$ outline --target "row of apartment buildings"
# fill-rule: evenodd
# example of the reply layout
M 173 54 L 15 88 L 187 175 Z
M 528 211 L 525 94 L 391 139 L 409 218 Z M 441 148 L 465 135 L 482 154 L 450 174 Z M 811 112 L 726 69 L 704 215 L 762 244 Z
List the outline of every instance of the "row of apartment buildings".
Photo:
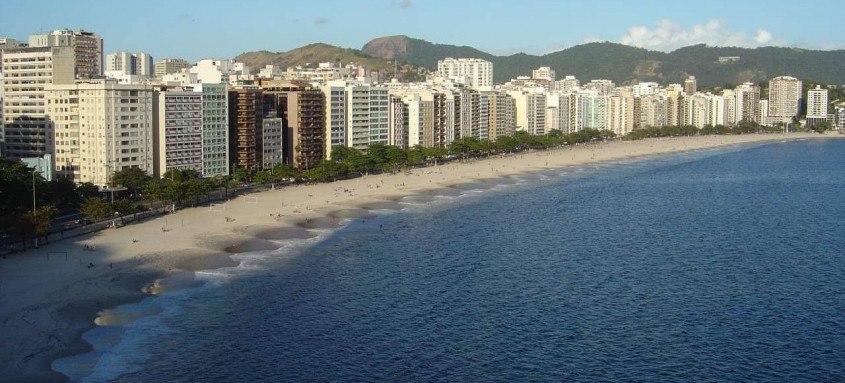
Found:
M 234 168 L 263 169 L 287 163 L 303 170 L 331 157 L 333 147 L 344 146 L 366 151 L 370 145 L 443 147 L 464 136 L 490 141 L 518 130 L 541 135 L 555 129 L 567 133 L 588 129 L 607 129 L 621 136 L 637 128 L 667 125 L 732 125 L 744 120 L 764 123 L 789 122 L 802 105 L 801 82 L 791 77 L 778 77 L 770 81 L 769 100 L 760 100 L 760 88 L 750 82 L 717 95 L 697 90 L 695 78 L 664 87 L 647 82 L 621 87 L 608 80 L 593 80 L 582 85 L 573 75 L 557 80 L 551 68 L 540 68 L 527 76 L 494 87 L 492 63 L 478 59 L 443 59 L 438 65 L 439 73 L 420 83 L 378 82 L 363 68 L 325 63 L 315 67 L 281 71 L 269 66 L 254 76 L 246 65 L 229 60 L 203 60 L 191 66 L 182 60 L 165 59 L 151 67 L 152 56 L 119 52 L 106 59 L 106 68 L 122 67 L 119 74 L 104 79 L 101 39 L 90 32 L 62 30 L 30 38 L 28 45 L 0 39 L 0 86 L 3 156 L 15 158 L 51 157 L 56 174 L 77 181 L 106 185 L 113 171 L 136 166 L 158 177 L 170 169 L 193 169 L 208 177 L 229 174 Z M 828 119 L 826 89 L 813 89 L 807 96 L 808 118 Z

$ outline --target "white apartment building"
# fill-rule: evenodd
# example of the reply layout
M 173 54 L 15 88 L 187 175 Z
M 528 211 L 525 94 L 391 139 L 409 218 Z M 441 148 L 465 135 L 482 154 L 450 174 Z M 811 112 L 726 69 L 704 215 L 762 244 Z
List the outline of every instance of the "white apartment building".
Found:
M 250 69 L 245 64 L 236 62 L 232 60 L 218 60 L 207 59 L 198 61 L 196 65 L 189 68 L 189 72 L 196 74 L 200 83 L 218 84 L 224 82 L 233 83 L 240 80 L 250 80 L 254 78 L 250 74 Z
M 371 144 L 388 144 L 390 132 L 389 123 L 389 93 L 386 87 L 367 84 L 355 81 L 345 83 L 343 96 L 338 95 L 338 87 L 339 83 L 333 82 L 331 86 L 326 88 L 330 93 L 334 89 L 333 100 L 327 102 L 328 107 L 334 108 L 327 115 L 327 119 L 332 118 L 327 127 L 332 135 L 333 145 L 336 138 L 340 137 L 339 128 L 345 122 L 345 129 L 342 135 L 345 140 L 344 145 L 360 150 L 366 151 Z M 344 98 L 346 102 L 344 107 L 345 119 L 339 116 L 340 103 Z
M 827 119 L 829 117 L 828 108 L 828 89 L 823 89 L 817 85 L 814 89 L 808 90 L 807 103 L 807 118 L 823 118 Z
M 111 53 L 106 56 L 106 62 L 105 71 L 108 72 L 112 71 L 127 74 L 135 74 L 136 58 L 132 53 L 121 51 L 119 52 Z
M 493 64 L 489 61 L 472 58 L 447 58 L 438 62 L 437 76 L 448 78 L 455 78 L 466 77 L 468 86 L 476 89 L 484 87 L 493 87 Z
M 142 85 L 121 85 L 113 80 L 89 80 L 66 84 L 46 86 L 47 115 L 54 127 L 55 145 L 55 166 L 57 173 L 77 183 L 90 182 L 101 187 L 107 186 L 113 172 L 130 167 L 140 168 L 152 176 L 154 167 L 153 150 L 153 92 L 150 87 Z
M 347 81 L 330 81 L 321 88 L 326 100 L 326 111 L 325 116 L 326 120 L 325 145 L 324 152 L 327 159 L 331 159 L 332 147 L 346 146 L 347 114 L 347 91 L 346 93 Z
M 549 67 L 541 67 L 532 71 L 532 79 L 537 80 L 547 81 L 547 82 L 551 83 L 556 81 L 556 75 L 554 70 Z
M 576 91 L 580 88 L 580 82 L 576 77 L 569 75 L 563 79 L 558 81 L 557 89 L 562 93 L 566 94 L 568 93 L 572 93 Z
M 162 78 L 166 74 L 178 73 L 182 71 L 182 69 L 187 69 L 192 66 L 186 61 L 182 59 L 166 58 L 154 63 L 154 77 L 158 78 Z
M 771 123 L 787 123 L 791 121 L 793 117 L 799 114 L 800 107 L 802 100 L 802 82 L 796 78 L 788 76 L 773 77 L 769 82 L 768 113 L 768 121 Z
M 155 158 L 153 173 L 155 177 L 161 177 L 170 170 L 193 170 L 201 174 L 203 161 L 202 154 L 202 93 L 178 89 L 172 90 L 155 91 L 154 96 L 154 116 L 153 132 L 154 146 L 153 153 Z
M 736 117 L 737 117 L 736 104 L 736 95 L 733 90 L 726 89 L 722 91 L 721 95 L 725 103 L 725 107 L 724 126 L 733 126 L 737 122 Z
M 515 100 L 516 110 L 516 130 L 521 131 L 525 131 L 533 135 L 541 135 L 546 133 L 546 107 L 547 103 L 545 94 L 535 89 L 526 89 L 524 90 L 514 90 L 506 92 Z
M 807 96 L 807 110 L 806 121 L 808 126 L 812 127 L 817 123 L 823 121 L 828 121 L 831 123 L 831 127 L 834 127 L 833 115 L 828 113 L 828 89 L 823 89 L 818 85 L 813 89 L 809 90 Z
M 432 92 L 425 90 L 390 90 L 391 97 L 399 97 L 405 106 L 406 112 L 406 116 L 403 129 L 405 129 L 405 147 L 409 148 L 423 145 L 423 132 L 426 121 L 426 110 L 430 110 L 433 103 L 433 97 Z M 397 131 L 400 129 L 394 121 L 391 130 Z
M 286 73 L 283 69 L 278 66 L 272 65 L 267 65 L 259 71 L 258 77 L 262 78 L 273 79 L 280 79 Z
M 607 121 L 604 127 L 619 136 L 623 136 L 633 130 L 634 124 L 634 97 L 631 89 L 627 88 L 607 98 Z M 649 108 L 642 108 L 650 111 L 659 108 L 657 101 L 649 102 L 649 97 L 644 104 Z M 657 116 L 661 113 L 657 110 L 652 113 L 642 113 L 649 117 Z M 647 117 L 646 122 L 652 122 Z
M 660 84 L 653 82 L 641 82 L 632 86 L 632 93 L 634 97 L 648 96 L 657 94 L 660 89 Z
M 1 71 L 3 75 L 2 87 L 3 135 L 5 146 L 4 156 L 12 158 L 41 157 L 46 154 L 53 154 L 53 127 L 46 115 L 45 86 L 52 84 L 72 84 L 74 80 L 75 53 L 72 47 L 64 46 L 51 47 L 22 48 L 3 51 Z
M 734 90 L 736 100 L 735 105 L 736 118 L 733 120 L 737 123 L 746 120 L 754 122 L 758 122 L 759 112 L 760 88 L 756 85 L 748 82 L 738 86 Z
M 334 80 L 353 79 L 358 75 L 357 68 L 352 66 L 342 67 L 329 62 L 320 63 L 315 67 L 304 66 L 290 67 L 283 73 L 285 78 L 291 80 L 299 80 L 323 83 Z M 366 74 L 361 76 L 367 82 Z
M 595 79 L 586 84 L 582 87 L 587 90 L 596 90 L 600 96 L 608 96 L 612 94 L 616 86 L 611 80 Z

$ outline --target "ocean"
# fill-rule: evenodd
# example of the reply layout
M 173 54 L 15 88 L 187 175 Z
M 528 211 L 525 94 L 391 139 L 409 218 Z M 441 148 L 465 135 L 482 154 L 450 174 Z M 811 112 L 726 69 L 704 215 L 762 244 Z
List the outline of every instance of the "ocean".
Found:
M 800 382 L 845 381 L 845 163 L 845 140 L 828 139 L 769 143 L 625 160 L 538 172 L 450 189 L 431 197 L 406 197 L 402 210 L 382 210 L 373 218 L 346 220 L 339 230 L 316 230 L 317 238 L 280 242 L 278 250 L 237 254 L 241 266 L 198 273 L 205 285 L 172 292 L 117 309 L 148 314 L 126 325 L 95 328 L 84 336 L 95 345 L 95 352 L 56 361 L 53 367 L 79 381 L 166 382 L 382 382 L 605 381 L 728 382 L 743 381 Z

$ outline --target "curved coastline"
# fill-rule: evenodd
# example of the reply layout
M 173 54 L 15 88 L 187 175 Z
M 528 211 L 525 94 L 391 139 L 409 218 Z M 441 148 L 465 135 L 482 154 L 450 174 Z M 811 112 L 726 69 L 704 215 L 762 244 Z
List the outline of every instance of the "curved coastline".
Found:
M 239 197 L 218 205 L 187 209 L 143 223 L 97 234 L 79 240 L 56 243 L 0 261 L 0 322 L 4 326 L 0 337 L 7 350 L 0 358 L 0 370 L 17 372 L 0 380 L 21 381 L 65 381 L 67 377 L 50 369 L 54 360 L 94 349 L 81 335 L 96 326 L 118 325 L 134 319 L 114 310 L 120 305 L 139 302 L 150 295 L 194 285 L 196 271 L 238 266 L 230 255 L 253 251 L 278 249 L 282 240 L 315 238 L 314 231 L 341 227 L 344 219 L 366 219 L 380 210 L 399 210 L 407 203 L 425 203 L 439 196 L 456 196 L 472 190 L 485 190 L 499 185 L 515 183 L 514 177 L 532 182 L 543 178 L 537 172 L 564 167 L 678 152 L 769 141 L 823 137 L 815 134 L 715 136 L 649 139 L 640 141 L 600 143 L 417 169 L 405 173 L 377 175 L 325 184 L 296 186 Z M 94 251 L 83 250 L 84 245 L 94 246 Z

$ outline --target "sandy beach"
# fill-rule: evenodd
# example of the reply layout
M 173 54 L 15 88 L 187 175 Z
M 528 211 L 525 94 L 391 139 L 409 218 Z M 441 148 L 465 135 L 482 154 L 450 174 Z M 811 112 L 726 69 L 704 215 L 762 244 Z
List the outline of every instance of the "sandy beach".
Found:
M 50 369 L 51 362 L 58 358 L 88 351 L 91 347 L 80 336 L 92 326 L 114 324 L 127 318 L 111 315 L 109 308 L 140 300 L 147 296 L 194 283 L 193 272 L 237 265 L 230 254 L 279 248 L 278 240 L 315 237 L 311 229 L 339 227 L 345 218 L 364 218 L 381 209 L 399 210 L 403 201 L 424 200 L 435 194 L 458 193 L 470 183 L 495 183 L 500 177 L 548 169 L 635 157 L 776 140 L 843 136 L 809 134 L 680 137 L 598 143 L 463 162 L 454 161 L 443 165 L 390 174 L 373 175 L 331 183 L 294 186 L 238 197 L 217 205 L 185 209 L 142 223 L 104 231 L 85 237 L 54 243 L 0 260 L 0 369 L 0 381 L 66 381 L 66 377 Z

